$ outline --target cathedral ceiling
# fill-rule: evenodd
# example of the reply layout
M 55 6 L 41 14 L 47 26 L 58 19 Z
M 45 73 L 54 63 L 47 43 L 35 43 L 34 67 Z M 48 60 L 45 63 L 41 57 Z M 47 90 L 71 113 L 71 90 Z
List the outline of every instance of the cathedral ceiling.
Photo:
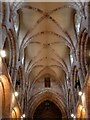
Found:
M 74 13 L 84 14 L 84 12 L 82 8 L 83 5 L 80 3 L 71 3 L 65 2 L 67 3 L 59 2 L 61 3 L 55 2 L 50 3 L 45 2 L 45 3 L 38 2 L 36 3 L 29 2 L 25 3 L 14 3 L 12 9 L 16 11 L 17 11 L 17 15 L 15 11 L 16 16 L 15 21 L 15 27 L 17 34 L 19 48 L 20 52 L 19 57 L 24 65 L 25 71 L 27 73 L 28 79 L 32 85 L 34 85 L 43 79 L 44 77 L 48 76 L 53 80 L 51 81 L 56 81 L 57 86 L 59 82 L 60 86 L 65 86 L 65 81 L 70 73 L 71 69 L 70 70 L 71 62 L 74 62 L 70 58 L 71 50 L 74 50 L 77 44 L 77 35 L 79 31 L 80 24 L 81 20 L 79 15 Z M 77 25 L 77 30 L 76 28 Z

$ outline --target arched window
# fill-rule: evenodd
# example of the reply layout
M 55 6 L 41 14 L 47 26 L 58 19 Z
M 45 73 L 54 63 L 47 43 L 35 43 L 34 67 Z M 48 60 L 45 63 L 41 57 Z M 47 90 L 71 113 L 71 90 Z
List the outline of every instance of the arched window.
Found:
M 45 87 L 50 87 L 51 86 L 50 83 L 50 77 L 45 77 L 44 79 Z
M 76 13 L 75 16 L 75 26 L 77 34 L 79 34 L 80 30 L 82 17 L 81 18 L 80 14 Z

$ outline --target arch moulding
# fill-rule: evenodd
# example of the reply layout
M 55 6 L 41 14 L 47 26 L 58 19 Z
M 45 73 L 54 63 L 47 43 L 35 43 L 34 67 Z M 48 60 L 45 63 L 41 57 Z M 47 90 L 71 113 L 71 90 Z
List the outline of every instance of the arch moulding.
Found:
M 33 119 L 33 116 L 36 109 L 40 104 L 46 100 L 49 100 L 55 104 L 60 110 L 62 114 L 62 118 L 67 118 L 67 113 L 65 107 L 66 109 L 66 104 L 65 104 L 60 96 L 60 95 L 57 94 L 52 91 L 48 90 L 45 90 L 41 92 L 36 94 L 29 102 L 29 104 L 28 102 L 29 106 L 28 104 L 29 108 L 27 108 L 28 113 L 27 111 L 27 116 Z

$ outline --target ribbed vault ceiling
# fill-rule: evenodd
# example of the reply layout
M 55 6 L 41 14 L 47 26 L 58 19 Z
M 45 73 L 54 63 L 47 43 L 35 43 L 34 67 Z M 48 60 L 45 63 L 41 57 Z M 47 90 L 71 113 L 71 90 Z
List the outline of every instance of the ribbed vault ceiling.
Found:
M 75 38 L 74 24 L 74 20 L 75 10 L 70 5 L 70 3 L 62 3 L 64 2 L 58 3 L 50 3 L 44 2 L 46 3 L 22 3 L 18 10 L 18 17 L 17 22 L 19 19 L 19 31 L 18 38 L 20 50 L 20 55 L 23 62 L 23 57 L 24 59 L 24 66 L 28 76 L 28 80 L 34 85 L 46 76 L 51 76 L 49 77 L 54 78 L 52 80 L 56 81 L 57 85 L 59 83 L 61 86 L 64 85 L 65 81 L 65 77 L 69 71 L 70 65 L 70 47 L 74 46 L 72 42 Z M 21 54 L 24 49 L 24 55 Z

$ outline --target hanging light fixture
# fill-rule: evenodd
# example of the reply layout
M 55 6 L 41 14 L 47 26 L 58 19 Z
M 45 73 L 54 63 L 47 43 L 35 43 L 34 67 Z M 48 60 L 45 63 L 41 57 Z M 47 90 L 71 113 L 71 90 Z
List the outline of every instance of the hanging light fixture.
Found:
M 76 117 L 72 112 L 71 116 L 72 118 L 76 118 Z
M 82 91 L 79 91 L 78 94 L 80 96 L 83 94 Z
M 17 91 L 14 93 L 16 97 L 19 95 Z
M 0 55 L 2 58 L 6 57 L 6 53 L 5 50 L 0 50 Z
M 27 116 L 24 114 L 21 116 L 24 118 Z
M 72 119 L 74 116 L 73 112 L 71 115 Z

